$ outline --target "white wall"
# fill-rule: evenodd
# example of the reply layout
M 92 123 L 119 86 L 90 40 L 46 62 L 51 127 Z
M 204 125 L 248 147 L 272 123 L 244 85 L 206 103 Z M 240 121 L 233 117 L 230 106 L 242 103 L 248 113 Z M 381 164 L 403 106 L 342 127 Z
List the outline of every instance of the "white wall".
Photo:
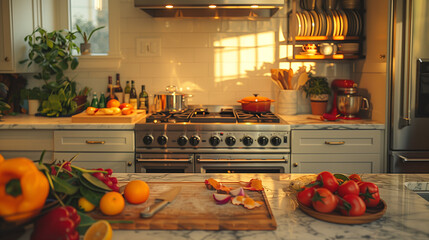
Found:
M 75 76 L 80 86 L 90 86 L 95 92 L 105 91 L 109 74 L 113 77 L 116 72 L 121 74 L 122 87 L 125 87 L 125 80 L 135 80 L 138 92 L 140 92 L 140 85 L 145 84 L 149 95 L 162 91 L 169 85 L 176 85 L 184 92 L 194 95 L 189 104 L 238 104 L 236 101 L 257 92 L 262 96 L 275 98 L 277 90 L 270 80 L 270 68 L 279 68 L 280 48 L 279 42 L 284 41 L 282 31 L 286 23 L 286 10 L 282 8 L 270 19 L 256 21 L 246 20 L 183 19 L 164 19 L 152 18 L 144 12 L 134 7 L 134 0 L 121 0 L 120 9 L 120 22 L 115 24 L 120 24 L 120 48 L 123 59 L 119 68 L 108 71 L 87 71 L 77 70 L 69 74 Z M 346 63 L 317 63 L 315 70 L 316 75 L 327 76 L 330 81 L 336 78 L 343 78 L 350 79 L 352 70 L 350 62 Z M 137 56 L 136 40 L 140 38 L 156 38 L 161 40 L 161 56 L 145 57 Z M 30 81 L 30 86 L 39 82 Z

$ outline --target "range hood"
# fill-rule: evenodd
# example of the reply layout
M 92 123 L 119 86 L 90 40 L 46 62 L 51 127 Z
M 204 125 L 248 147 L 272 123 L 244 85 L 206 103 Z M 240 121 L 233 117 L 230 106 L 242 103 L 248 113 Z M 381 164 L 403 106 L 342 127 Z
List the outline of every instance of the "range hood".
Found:
M 153 17 L 157 17 L 196 18 L 245 18 L 249 19 L 264 18 L 268 18 L 273 16 L 277 12 L 279 8 L 284 6 L 284 0 L 134 0 L 135 7 L 139 8 Z

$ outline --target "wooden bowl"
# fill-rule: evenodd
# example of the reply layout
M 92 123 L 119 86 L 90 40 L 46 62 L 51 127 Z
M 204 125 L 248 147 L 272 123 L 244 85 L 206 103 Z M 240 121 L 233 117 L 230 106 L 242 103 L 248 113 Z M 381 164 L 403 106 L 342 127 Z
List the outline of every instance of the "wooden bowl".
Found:
M 360 216 L 345 216 L 340 213 L 335 211 L 331 213 L 322 213 L 318 212 L 313 209 L 301 204 L 298 200 L 299 207 L 302 211 L 311 216 L 318 219 L 329 222 L 343 224 L 362 224 L 371 222 L 376 220 L 382 217 L 386 211 L 387 207 L 385 201 L 381 199 L 379 203 L 376 207 L 371 208 L 367 208 L 365 213 Z

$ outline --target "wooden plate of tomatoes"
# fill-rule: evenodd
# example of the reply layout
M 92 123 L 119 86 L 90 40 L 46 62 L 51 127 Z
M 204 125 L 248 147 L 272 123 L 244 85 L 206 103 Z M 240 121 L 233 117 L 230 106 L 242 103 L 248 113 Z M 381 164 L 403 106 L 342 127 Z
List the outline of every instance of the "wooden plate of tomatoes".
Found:
M 315 218 L 329 222 L 343 224 L 362 224 L 371 222 L 376 220 L 382 217 L 386 211 L 387 207 L 386 202 L 383 200 L 381 198 L 379 204 L 375 207 L 367 208 L 364 214 L 360 216 L 347 216 L 343 215 L 339 212 L 335 211 L 330 213 L 322 213 L 315 210 L 302 204 L 298 200 L 299 207 L 302 211 L 311 216 Z

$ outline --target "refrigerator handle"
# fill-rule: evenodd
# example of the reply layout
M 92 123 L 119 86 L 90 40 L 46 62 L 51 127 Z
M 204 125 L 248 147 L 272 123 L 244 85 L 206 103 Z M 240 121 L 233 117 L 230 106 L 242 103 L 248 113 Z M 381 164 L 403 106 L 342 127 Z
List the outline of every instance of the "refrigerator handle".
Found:
M 405 80 L 403 90 L 403 96 L 402 107 L 402 111 L 401 116 L 399 120 L 399 129 L 403 128 L 410 125 L 411 119 L 410 112 L 411 106 L 410 108 L 411 100 L 411 85 L 412 75 L 411 77 L 412 69 L 412 54 L 411 54 L 413 47 L 412 45 L 413 41 L 413 0 L 409 0 L 408 2 L 406 18 L 407 19 L 406 30 L 406 35 L 405 44 L 406 47 L 405 52 L 406 52 L 404 60 L 404 69 L 405 67 L 404 76 Z
M 404 156 L 400 154 L 396 155 L 405 163 L 406 162 L 429 162 L 429 159 L 427 158 L 411 158 Z

